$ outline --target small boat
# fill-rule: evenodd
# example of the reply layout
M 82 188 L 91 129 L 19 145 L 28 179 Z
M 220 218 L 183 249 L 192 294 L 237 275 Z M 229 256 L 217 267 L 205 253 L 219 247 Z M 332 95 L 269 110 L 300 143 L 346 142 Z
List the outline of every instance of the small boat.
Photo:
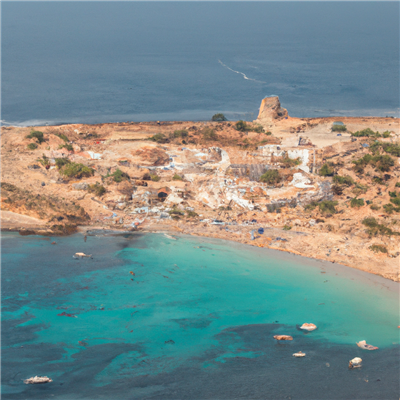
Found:
M 87 257 L 89 258 L 93 256 L 91 255 L 85 255 L 87 254 L 80 252 L 78 252 L 72 257 L 76 259 Z
M 275 335 L 273 338 L 279 341 L 284 340 L 289 340 L 289 341 L 293 340 L 292 336 L 286 335 Z
M 367 344 L 365 340 L 363 340 L 359 342 L 356 342 L 357 346 L 363 349 L 370 350 L 375 350 L 379 348 L 368 344 Z
M 300 328 L 300 329 L 310 331 L 312 331 L 318 328 L 317 327 L 315 324 L 309 323 L 303 323 L 303 324 Z
M 362 363 L 362 359 L 358 357 L 356 357 L 349 361 L 349 368 L 351 369 L 356 368 L 360 368 Z
M 45 383 L 52 382 L 52 379 L 46 376 L 38 377 L 40 376 L 37 376 L 24 380 L 25 385 L 26 384 L 41 384 Z
M 305 357 L 306 353 L 305 353 L 301 351 L 298 352 L 293 354 L 294 357 Z

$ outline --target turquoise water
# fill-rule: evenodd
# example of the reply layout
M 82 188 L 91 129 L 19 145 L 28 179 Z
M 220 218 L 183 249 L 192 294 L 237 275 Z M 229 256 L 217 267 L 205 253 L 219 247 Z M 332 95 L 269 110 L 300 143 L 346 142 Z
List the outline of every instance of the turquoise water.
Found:
M 2 248 L 3 393 L 13 399 L 24 390 L 34 397 L 46 394 L 21 383 L 21 379 L 38 374 L 52 376 L 54 384 L 38 386 L 47 387 L 46 396 L 55 395 L 61 398 L 79 398 L 66 391 L 68 382 L 76 390 L 78 380 L 85 378 L 87 393 L 79 392 L 82 398 L 91 398 L 119 382 L 121 399 L 130 392 L 135 398 L 153 398 L 143 387 L 161 390 L 159 398 L 168 397 L 161 383 L 125 386 L 131 379 L 158 379 L 175 374 L 177 370 L 199 369 L 200 374 L 216 373 L 231 367 L 233 363 L 258 363 L 273 359 L 276 365 L 297 362 L 290 354 L 307 348 L 311 359 L 335 349 L 332 356 L 341 358 L 338 369 L 347 371 L 348 360 L 358 355 L 376 365 L 383 358 L 398 356 L 399 332 L 399 305 L 396 284 L 346 268 L 336 268 L 330 264 L 223 241 L 178 236 L 176 241 L 160 234 L 124 237 L 89 236 L 86 243 L 81 235 L 54 239 L 58 245 L 50 245 L 53 238 L 21 237 L 15 234 L 3 235 Z M 355 342 L 364 339 L 380 349 L 374 353 L 359 350 Z M 271 337 L 275 334 L 293 335 L 294 341 L 280 346 Z M 305 322 L 315 323 L 319 329 L 307 335 L 297 328 Z M 94 255 L 92 259 L 75 260 L 71 257 L 77 250 Z M 281 354 L 274 354 L 286 348 L 284 363 Z M 58 382 L 67 382 L 52 393 Z M 244 334 L 250 329 L 255 331 L 250 335 Z

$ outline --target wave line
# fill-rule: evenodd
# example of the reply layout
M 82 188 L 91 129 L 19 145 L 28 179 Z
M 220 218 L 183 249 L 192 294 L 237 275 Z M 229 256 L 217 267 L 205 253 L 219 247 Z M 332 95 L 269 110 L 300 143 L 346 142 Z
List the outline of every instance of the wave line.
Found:
M 222 65 L 222 66 L 235 73 L 240 74 L 242 75 L 245 80 L 249 80 L 261 83 L 267 83 L 262 81 L 261 81 L 251 78 L 248 77 L 243 73 L 239 71 L 234 70 L 225 64 L 220 60 L 217 61 Z

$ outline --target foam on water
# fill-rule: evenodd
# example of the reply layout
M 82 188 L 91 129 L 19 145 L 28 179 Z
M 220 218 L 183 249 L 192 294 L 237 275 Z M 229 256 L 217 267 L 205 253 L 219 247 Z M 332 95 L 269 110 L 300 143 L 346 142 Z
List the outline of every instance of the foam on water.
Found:
M 382 360 L 383 354 L 398 355 L 398 293 L 396 284 L 347 268 L 333 268 L 327 264 L 224 241 L 180 236 L 177 241 L 158 234 L 117 237 L 90 236 L 85 243 L 81 235 L 58 238 L 56 247 L 49 244 L 52 239 L 6 234 L 2 246 L 3 393 L 14 399 L 12 392 L 29 391 L 31 397 L 40 396 L 34 389 L 25 387 L 21 382 L 30 375 L 50 375 L 54 381 L 68 384 L 46 394 L 55 393 L 60 398 L 72 389 L 79 375 L 88 392 L 81 398 L 93 398 L 96 391 L 127 385 L 119 394 L 122 399 L 130 392 L 136 398 L 145 398 L 142 379 L 155 379 L 161 398 L 167 398 L 168 388 L 160 389 L 167 375 L 171 380 L 177 370 L 195 368 L 200 376 L 210 369 L 219 374 L 239 363 L 250 363 L 254 367 L 273 359 L 277 367 L 290 361 L 280 353 L 285 349 L 287 358 L 295 351 L 304 350 L 317 359 L 332 348 L 331 363 L 338 358 L 337 371 L 346 370 L 348 360 L 357 355 L 370 358 L 374 365 Z M 354 343 L 364 339 L 380 348 L 377 352 L 362 352 Z M 294 337 L 293 343 L 278 346 L 271 337 L 276 334 L 288 334 Z M 303 322 L 314 322 L 319 330 L 306 334 L 297 329 Z M 72 255 L 77 251 L 93 254 L 93 259 L 73 260 Z

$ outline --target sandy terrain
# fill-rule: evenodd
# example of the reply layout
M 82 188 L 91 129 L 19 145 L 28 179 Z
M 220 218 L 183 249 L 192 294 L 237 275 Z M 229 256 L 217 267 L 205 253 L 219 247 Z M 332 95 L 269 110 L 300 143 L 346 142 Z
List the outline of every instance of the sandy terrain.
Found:
M 396 209 L 397 193 L 400 199 L 400 173 L 399 156 L 389 149 L 399 144 L 399 120 L 391 118 L 328 118 L 306 119 L 291 118 L 273 98 L 256 123 L 262 124 L 264 131 L 252 131 L 258 125 L 250 123 L 242 132 L 235 129 L 235 122 L 159 122 L 34 127 L 43 134 L 43 142 L 27 137 L 33 128 L 2 127 L 2 211 L 2 230 L 34 230 L 42 234 L 65 234 L 74 232 L 79 225 L 81 230 L 97 228 L 125 230 L 181 232 L 186 234 L 220 238 L 338 263 L 376 274 L 399 282 L 400 239 L 400 209 Z M 383 171 L 379 160 L 356 169 L 354 162 L 369 154 L 389 156 L 394 162 Z M 350 133 L 369 128 L 387 136 L 378 138 L 380 145 L 372 151 L 376 137 L 352 137 Z M 74 164 L 89 167 L 85 176 L 68 176 L 65 171 Z M 320 175 L 326 162 L 336 177 L 349 177 L 347 183 L 337 183 L 334 177 Z M 342 121 L 348 129 L 339 135 L 331 130 L 333 121 Z M 273 170 L 278 175 L 277 181 L 263 181 L 266 172 Z M 364 224 L 367 218 L 375 220 L 373 228 Z M 335 206 L 328 211 L 321 206 L 325 202 Z M 362 204 L 353 205 L 354 200 L 362 199 Z M 265 233 L 256 233 L 261 226 Z

